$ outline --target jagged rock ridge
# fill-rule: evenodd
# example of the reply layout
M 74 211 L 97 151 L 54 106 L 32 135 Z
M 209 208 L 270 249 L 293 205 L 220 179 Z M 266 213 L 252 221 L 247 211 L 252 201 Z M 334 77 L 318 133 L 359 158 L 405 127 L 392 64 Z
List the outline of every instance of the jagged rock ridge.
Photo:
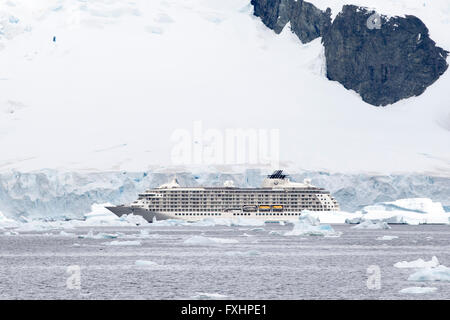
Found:
M 252 0 L 255 15 L 260 17 L 267 26 L 279 34 L 289 21 L 292 30 L 304 44 L 321 36 L 325 51 L 327 74 L 327 79 L 340 82 L 345 88 L 356 91 L 364 101 L 375 106 L 385 106 L 407 98 L 420 95 L 444 73 L 448 67 L 446 60 L 448 52 L 436 46 L 435 42 L 429 37 L 428 29 L 420 19 L 414 16 L 388 18 L 368 9 L 352 5 L 345 5 L 331 24 L 331 10 L 322 11 L 306 1 L 298 0 Z M 372 25 L 374 19 L 378 19 L 377 24 Z
M 309 42 L 323 35 L 326 30 L 331 26 L 331 9 L 324 12 L 317 8 L 312 4 L 304 1 L 286 0 L 251 0 L 251 3 L 254 7 L 254 14 L 262 19 L 265 25 L 272 29 L 277 33 L 281 32 L 288 22 L 290 22 L 292 32 L 296 34 L 303 43 Z
M 381 24 L 379 28 L 368 28 L 368 23 L 375 12 L 359 7 L 350 5 L 344 6 L 323 38 L 326 60 L 328 79 L 340 82 L 345 88 L 354 90 L 360 94 L 363 100 L 373 105 L 382 106 L 394 103 L 402 99 L 420 95 L 446 71 L 448 66 L 446 62 L 447 52 L 436 46 L 435 42 L 430 39 L 428 30 L 424 23 L 416 17 L 412 16 L 388 18 L 384 16 L 379 16 Z

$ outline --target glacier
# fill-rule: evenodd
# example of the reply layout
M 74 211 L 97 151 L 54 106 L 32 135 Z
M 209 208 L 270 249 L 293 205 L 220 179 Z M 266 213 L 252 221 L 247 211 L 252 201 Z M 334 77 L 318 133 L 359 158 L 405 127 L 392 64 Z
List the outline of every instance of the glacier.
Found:
M 132 202 L 140 191 L 166 183 L 175 173 L 182 186 L 221 185 L 228 180 L 240 187 L 258 187 L 267 172 L 253 169 L 235 170 L 229 166 L 172 166 L 170 160 L 171 134 L 176 130 L 190 128 L 193 121 L 201 120 L 214 130 L 227 130 L 230 126 L 263 129 L 280 128 L 280 161 L 297 182 L 310 177 L 316 185 L 329 189 L 339 202 L 343 212 L 317 215 L 322 222 L 337 223 L 362 218 L 400 223 L 442 222 L 450 208 L 450 176 L 448 139 L 450 120 L 448 91 L 450 76 L 448 72 L 419 97 L 411 98 L 380 110 L 361 101 L 356 94 L 328 81 L 324 74 L 324 48 L 319 38 L 305 45 L 285 27 L 278 37 L 256 18 L 249 0 L 212 1 L 192 0 L 184 2 L 165 0 L 123 2 L 118 0 L 102 1 L 50 0 L 44 1 L 8 0 L 0 3 L 0 118 L 0 225 L 5 226 L 40 219 L 48 223 L 41 228 L 57 228 L 55 220 L 84 219 L 84 223 L 132 225 L 145 222 L 131 216 L 121 220 L 99 211 L 106 202 L 114 205 Z M 448 33 L 450 6 L 447 0 L 437 0 L 424 4 L 422 0 L 309 0 L 323 11 L 330 6 L 334 15 L 346 4 L 366 6 L 391 15 L 415 15 L 425 22 L 433 39 L 443 48 L 450 49 Z M 281 124 L 274 121 L 274 109 L 283 120 Z
M 139 193 L 149 188 L 159 186 L 176 176 L 181 186 L 221 186 L 226 181 L 231 180 L 238 187 L 259 187 L 265 176 L 265 172 L 258 169 L 248 169 L 243 172 L 225 173 L 209 172 L 71 172 L 52 170 L 44 170 L 32 172 L 11 171 L 0 173 L 0 210 L 3 214 L 0 219 L 24 220 L 29 219 L 85 219 L 85 214 L 92 213 L 88 218 L 101 224 L 102 219 L 110 220 L 109 212 L 103 207 L 108 203 L 115 205 L 133 202 Z M 372 176 L 367 174 L 346 174 L 322 172 L 305 172 L 290 175 L 293 181 L 301 181 L 305 178 L 311 178 L 315 185 L 326 188 L 334 195 L 341 205 L 341 210 L 349 214 L 327 213 L 319 214 L 319 218 L 336 219 L 328 222 L 333 223 L 344 223 L 346 218 L 354 218 L 364 216 L 369 219 L 375 219 L 381 215 L 386 218 L 406 213 L 419 219 L 425 218 L 424 212 L 432 212 L 438 216 L 444 216 L 444 210 L 450 211 L 450 178 L 409 174 L 401 175 Z M 429 198 L 430 200 L 396 200 L 408 198 Z M 359 214 L 350 214 L 361 209 Z M 441 202 L 441 206 L 435 202 Z

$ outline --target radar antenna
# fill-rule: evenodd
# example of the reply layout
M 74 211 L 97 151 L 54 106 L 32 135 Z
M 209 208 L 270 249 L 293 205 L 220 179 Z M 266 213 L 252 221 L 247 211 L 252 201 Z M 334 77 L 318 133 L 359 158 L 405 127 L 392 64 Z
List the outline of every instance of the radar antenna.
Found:
M 283 174 L 283 170 L 277 170 L 272 173 L 273 174 L 266 176 L 270 179 L 284 179 L 288 176 Z

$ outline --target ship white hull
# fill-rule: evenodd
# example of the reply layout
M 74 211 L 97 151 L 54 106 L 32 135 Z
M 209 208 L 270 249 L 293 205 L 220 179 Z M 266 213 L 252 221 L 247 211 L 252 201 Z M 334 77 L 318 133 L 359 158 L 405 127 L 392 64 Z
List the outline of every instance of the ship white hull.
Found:
M 241 213 L 225 212 L 213 214 L 184 213 L 164 212 L 160 212 L 150 211 L 145 209 L 128 206 L 117 206 L 115 207 L 107 207 L 107 209 L 120 217 L 124 215 L 132 214 L 142 216 L 146 221 L 150 222 L 173 219 L 182 220 L 192 222 L 203 220 L 208 218 L 221 219 L 248 219 L 265 221 L 269 222 L 290 221 L 296 221 L 302 213 L 296 212 L 270 213 Z
M 148 221 L 174 219 L 189 221 L 198 221 L 206 218 L 241 219 L 247 218 L 268 221 L 282 221 L 297 220 L 302 211 L 324 212 L 339 211 L 339 205 L 327 190 L 312 186 L 309 179 L 305 179 L 304 183 L 291 182 L 286 176 L 282 174 L 282 170 L 278 170 L 264 180 L 261 188 L 237 188 L 228 180 L 223 187 L 181 187 L 175 179 L 171 182 L 144 192 L 138 195 L 138 199 L 128 206 L 108 207 L 113 212 L 119 216 L 126 214 L 133 214 L 142 216 Z

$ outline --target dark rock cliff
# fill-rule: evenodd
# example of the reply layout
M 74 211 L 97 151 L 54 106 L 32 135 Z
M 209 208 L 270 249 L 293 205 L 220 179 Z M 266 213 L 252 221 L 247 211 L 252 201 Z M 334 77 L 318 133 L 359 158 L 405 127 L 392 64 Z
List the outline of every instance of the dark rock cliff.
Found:
M 304 43 L 309 42 L 323 35 L 331 24 L 331 9 L 324 12 L 317 8 L 313 4 L 300 0 L 251 0 L 251 3 L 254 7 L 254 14 L 260 18 L 266 26 L 275 31 L 278 35 L 289 21 L 291 25 L 291 29 L 299 38 Z
M 328 79 L 340 82 L 345 88 L 354 90 L 360 94 L 363 100 L 373 105 L 382 106 L 394 103 L 402 99 L 420 95 L 446 71 L 448 66 L 446 62 L 447 52 L 436 46 L 434 41 L 430 39 L 428 29 L 421 20 L 413 16 L 388 18 L 381 16 L 377 16 L 375 12 L 354 6 L 348 5 L 338 14 L 330 28 L 323 37 L 324 44 Z M 371 26 L 371 19 L 379 18 L 378 25 Z
M 356 91 L 367 103 L 377 106 L 383 106 L 394 103 L 402 99 L 420 95 L 444 73 L 448 67 L 446 60 L 448 52 L 436 46 L 435 42 L 429 37 L 428 29 L 421 20 L 413 16 L 387 18 L 367 9 L 351 5 L 346 5 L 331 24 L 331 12 L 329 8 L 324 12 L 307 2 L 300 0 L 251 0 L 255 15 L 261 18 L 265 25 L 279 34 L 289 21 L 292 30 L 304 44 L 320 36 L 324 45 L 328 79 L 338 81 L 346 88 Z

